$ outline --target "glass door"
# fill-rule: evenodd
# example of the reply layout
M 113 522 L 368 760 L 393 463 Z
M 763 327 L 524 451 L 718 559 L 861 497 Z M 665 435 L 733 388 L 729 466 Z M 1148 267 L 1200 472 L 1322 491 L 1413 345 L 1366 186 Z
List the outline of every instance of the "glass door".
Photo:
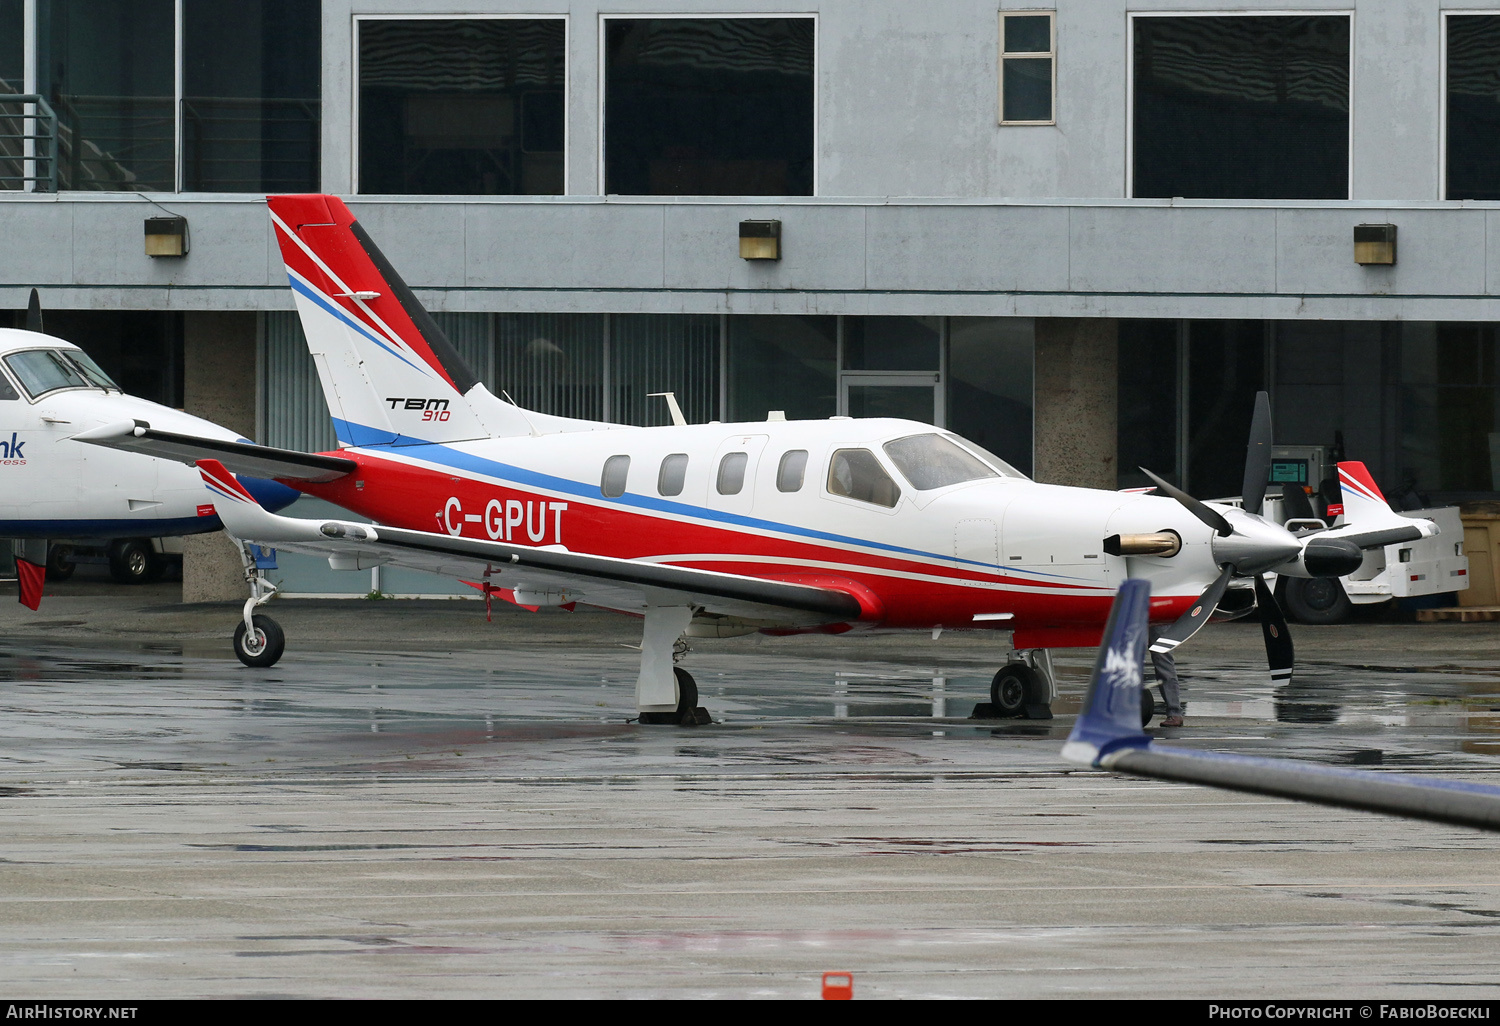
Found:
M 886 417 L 905 419 L 937 425 L 943 424 L 943 399 L 939 373 L 862 372 L 846 371 L 840 375 L 840 409 L 845 415 L 857 418 Z

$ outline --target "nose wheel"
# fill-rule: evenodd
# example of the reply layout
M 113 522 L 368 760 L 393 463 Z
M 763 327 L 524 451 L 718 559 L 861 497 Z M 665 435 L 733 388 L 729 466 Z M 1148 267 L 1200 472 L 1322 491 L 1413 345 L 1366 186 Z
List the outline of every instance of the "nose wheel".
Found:
M 1052 718 L 1050 703 L 1055 691 L 1050 655 L 1043 649 L 1010 652 L 1010 660 L 993 677 L 990 689 L 990 702 L 978 704 L 971 715 L 971 719 L 1010 719 L 1021 718 L 1043 720 Z

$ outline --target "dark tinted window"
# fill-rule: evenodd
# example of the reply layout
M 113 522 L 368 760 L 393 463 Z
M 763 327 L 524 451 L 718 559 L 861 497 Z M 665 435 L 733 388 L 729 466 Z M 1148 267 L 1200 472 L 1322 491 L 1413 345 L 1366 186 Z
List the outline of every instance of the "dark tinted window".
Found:
M 725 455 L 721 460 L 718 472 L 716 486 L 719 494 L 730 495 L 738 494 L 743 488 L 748 460 L 748 454 L 744 452 L 733 452 Z
M 689 457 L 685 454 L 671 454 L 664 458 L 660 467 L 658 479 L 658 493 L 664 496 L 676 496 L 682 494 Z
M 17 392 L 5 376 L 0 375 L 0 400 L 17 400 L 19 397 Z
M 880 464 L 872 452 L 862 449 L 843 449 L 835 452 L 831 461 L 827 486 L 830 493 L 880 505 L 893 508 L 899 500 L 900 490 Z
M 359 22 L 359 88 L 360 192 L 390 194 L 560 194 L 563 190 L 563 138 L 564 22 L 560 19 L 477 19 L 399 20 L 367 19 Z
M 24 80 L 23 53 L 24 36 L 23 32 L 24 0 L 0 0 L 0 83 L 4 92 L 19 93 L 23 91 Z
M 802 488 L 808 456 L 807 450 L 793 450 L 783 454 L 778 468 L 777 487 L 781 492 L 796 492 Z
M 229 5 L 216 0 L 183 0 L 182 175 L 185 190 L 240 192 L 317 191 L 319 184 L 321 65 L 321 6 L 300 0 L 239 0 Z
M 47 96 L 59 119 L 59 188 L 82 190 L 175 190 L 175 6 L 173 0 L 38 0 L 38 88 Z
M 820 419 L 837 414 L 837 317 L 830 316 L 760 315 L 731 315 L 728 319 L 729 334 L 728 357 L 728 420 L 763 420 L 771 410 L 782 410 L 789 419 Z
M 814 22 L 811 18 L 609 19 L 604 22 L 606 42 L 605 155 L 607 193 L 638 195 L 812 195 Z
M 1500 15 L 1448 16 L 1447 89 L 1447 199 L 1500 199 Z
M 1348 196 L 1349 73 L 1349 18 L 1345 16 L 1227 16 L 1219 17 L 1134 17 L 1134 195 L 1140 197 L 1344 199 Z
M 601 479 L 601 492 L 606 497 L 618 497 L 625 493 L 630 461 L 630 457 L 626 455 L 616 455 L 608 458 L 605 462 Z

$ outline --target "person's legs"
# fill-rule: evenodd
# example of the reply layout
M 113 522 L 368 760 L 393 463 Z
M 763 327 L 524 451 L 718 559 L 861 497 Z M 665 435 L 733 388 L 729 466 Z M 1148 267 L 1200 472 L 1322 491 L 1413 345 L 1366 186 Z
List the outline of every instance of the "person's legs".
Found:
M 1160 692 L 1167 709 L 1167 718 L 1162 722 L 1164 726 L 1182 726 L 1182 708 L 1180 700 L 1179 682 L 1175 666 L 1175 659 L 1171 653 L 1156 653 L 1151 654 Z

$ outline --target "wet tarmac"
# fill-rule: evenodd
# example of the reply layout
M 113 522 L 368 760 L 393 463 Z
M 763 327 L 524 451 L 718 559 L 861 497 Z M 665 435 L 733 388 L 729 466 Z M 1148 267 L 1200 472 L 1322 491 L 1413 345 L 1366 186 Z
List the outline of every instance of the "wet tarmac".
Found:
M 32 613 L 14 605 L 0 615 L 0 824 L 0 984 L 11 997 L 246 997 L 816 996 L 823 970 L 852 971 L 857 997 L 1493 998 L 1500 995 L 1500 864 L 1497 835 L 1073 769 L 1057 755 L 1085 687 L 1088 653 L 1065 657 L 1054 721 L 968 721 L 1003 653 L 1003 642 L 976 634 L 698 641 L 686 661 L 716 722 L 700 729 L 631 724 L 637 623 L 605 614 L 527 614 L 464 602 L 277 602 L 270 611 L 288 628 L 288 656 L 269 672 L 244 669 L 229 654 L 230 606 L 181 606 L 170 583 L 134 590 L 72 584 Z M 1500 781 L 1500 626 L 1372 623 L 1297 631 L 1300 677 L 1286 689 L 1269 686 L 1255 624 L 1214 625 L 1182 653 L 1189 727 L 1161 733 L 1188 745 Z

